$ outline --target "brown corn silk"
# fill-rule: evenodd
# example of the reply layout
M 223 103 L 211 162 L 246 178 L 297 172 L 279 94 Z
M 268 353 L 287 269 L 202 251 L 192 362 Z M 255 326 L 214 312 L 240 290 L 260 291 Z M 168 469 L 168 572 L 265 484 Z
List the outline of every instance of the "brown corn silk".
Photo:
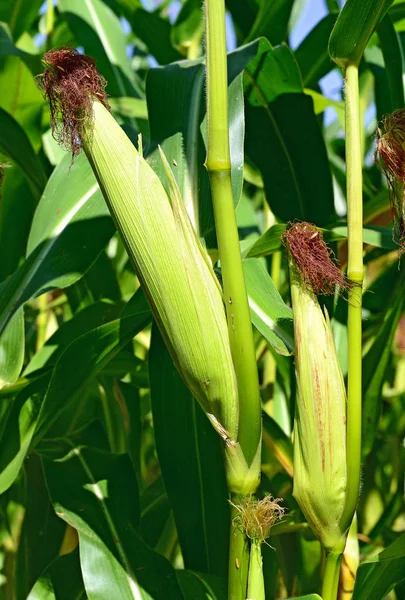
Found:
M 61 146 L 72 152 L 72 163 L 81 150 L 81 140 L 85 132 L 90 131 L 89 122 L 93 117 L 92 105 L 95 98 L 109 109 L 105 88 L 107 83 L 103 76 L 97 71 L 95 60 L 88 56 L 82 55 L 74 48 L 65 47 L 47 52 L 42 59 L 46 69 L 43 74 L 39 75 L 39 83 L 44 92 L 45 99 L 50 103 L 51 125 L 54 138 Z
M 394 237 L 399 246 L 398 252 L 401 257 L 405 250 L 405 136 L 405 109 L 400 109 L 388 115 L 379 123 L 376 132 L 376 140 L 375 161 L 379 165 L 387 180 L 390 201 L 394 226 Z
M 298 222 L 292 224 L 283 234 L 282 239 L 282 243 L 288 248 L 295 263 L 299 269 L 305 284 L 310 286 L 317 295 L 324 294 L 333 294 L 337 285 L 341 293 L 349 290 L 354 285 L 341 271 L 335 262 L 332 260 L 333 252 L 326 244 L 319 229 L 315 225 L 305 222 Z

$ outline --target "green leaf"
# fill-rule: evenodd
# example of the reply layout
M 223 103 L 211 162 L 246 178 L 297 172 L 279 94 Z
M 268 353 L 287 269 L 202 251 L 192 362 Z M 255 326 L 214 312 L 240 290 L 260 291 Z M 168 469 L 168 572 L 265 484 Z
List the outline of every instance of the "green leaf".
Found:
M 194 223 L 198 225 L 200 235 L 203 237 L 214 231 L 214 222 L 208 176 L 204 164 L 206 153 L 204 141 L 206 122 L 204 118 L 205 103 L 204 92 L 204 66 L 202 61 L 184 61 L 180 63 L 157 69 L 151 69 L 147 77 L 146 91 L 150 123 L 151 145 L 149 160 L 160 176 L 163 172 L 156 145 L 161 146 L 169 162 L 174 166 L 173 170 L 187 209 Z M 243 70 L 248 61 L 256 55 L 257 43 L 253 43 L 229 54 L 228 58 L 230 147 L 232 180 L 234 203 L 238 202 L 241 196 L 243 180 L 243 149 L 244 137 L 242 75 Z
M 303 91 L 300 73 L 292 53 L 286 46 L 272 48 L 267 41 L 262 39 L 259 43 L 259 50 L 255 59 L 248 64 L 245 73 L 246 154 L 262 174 L 267 200 L 272 211 L 278 219 L 285 221 L 296 219 L 306 220 L 324 226 L 334 220 L 334 204 L 332 182 L 325 145 L 313 108 L 312 100 Z
M 283 224 L 276 224 L 267 230 L 248 250 L 246 257 L 250 258 L 266 256 L 283 249 L 281 237 L 287 226 Z M 392 238 L 392 230 L 388 227 L 373 225 L 369 225 L 363 229 L 363 238 L 365 244 L 369 244 L 378 248 L 383 248 L 389 250 L 393 250 L 399 247 Z M 330 229 L 321 229 L 325 241 L 328 243 L 347 239 L 347 226 L 340 225 L 335 226 Z
M 391 108 L 390 112 L 401 108 L 405 105 L 403 78 L 404 67 L 401 47 L 398 35 L 395 29 L 389 14 L 386 14 L 377 29 L 377 33 L 381 49 L 383 54 L 385 66 L 385 74 L 387 79 L 388 89 L 391 101 Z
M 288 27 L 294 3 L 294 0 L 273 0 L 271 3 L 266 0 L 260 0 L 260 8 L 252 28 L 249 33 L 248 40 L 252 40 L 262 36 L 268 39 L 270 43 L 275 45 L 288 41 Z
M 328 41 L 333 27 L 336 21 L 336 14 L 329 14 L 320 21 L 309 33 L 294 52 L 298 64 L 300 68 L 304 87 L 315 88 L 321 78 L 325 76 L 334 66 L 331 62 L 327 47 Z
M 251 258 L 269 255 L 283 248 L 281 237 L 287 226 L 283 224 L 276 224 L 269 228 L 251 247 L 247 253 L 247 258 Z
M 148 118 L 148 112 L 146 100 L 140 98 L 124 97 L 119 97 L 115 98 L 109 98 L 109 103 L 113 111 L 119 113 L 121 116 L 147 120 Z
M 133 32 L 147 47 L 150 53 L 155 57 L 159 64 L 165 65 L 183 58 L 181 54 L 172 46 L 171 39 L 172 26 L 169 21 L 164 19 L 157 12 L 150 12 L 140 7 L 135 10 L 131 22 Z
M 294 349 L 292 312 L 290 308 L 285 304 L 266 269 L 260 260 L 256 259 L 244 259 L 243 266 L 252 323 L 269 342 L 277 353 L 288 356 Z
M 17 600 L 25 600 L 30 590 L 47 566 L 58 557 L 66 527 L 56 516 L 50 503 L 49 496 L 44 479 L 41 460 L 38 455 L 33 455 L 26 463 L 26 490 L 25 513 L 17 555 L 16 576 L 16 594 Z
M 374 441 L 379 418 L 380 417 L 382 400 L 381 395 L 382 386 L 384 382 L 387 368 L 391 355 L 391 349 L 394 336 L 404 306 L 404 278 L 401 276 L 389 303 L 386 307 L 383 322 L 372 345 L 363 359 L 363 412 L 362 435 L 362 452 L 364 457 L 371 451 Z
M 141 96 L 141 86 L 131 67 L 126 51 L 125 39 L 119 19 L 105 3 L 100 0 L 59 0 L 58 5 L 79 42 L 84 46 L 86 53 L 97 59 L 97 66 L 100 72 L 108 82 L 108 92 L 113 96 Z
M 75 402 L 79 404 L 81 400 L 79 392 L 88 382 L 93 377 L 150 321 L 150 313 L 146 301 L 142 293 L 137 293 L 127 307 L 126 316 L 96 328 L 76 339 L 59 358 L 51 374 L 49 372 L 28 385 L 17 396 L 10 411 L 1 440 L 2 450 L 0 457 L 0 493 L 8 488 L 14 481 L 29 449 L 38 443 L 61 414 Z
M 223 600 L 227 599 L 226 579 L 222 579 L 209 575 L 198 573 L 188 570 L 183 570 L 181 571 L 176 571 L 177 578 L 185 598 L 190 599 L 196 599 Z
M 151 395 L 156 446 L 163 479 L 174 514 L 185 566 L 197 571 L 227 577 L 228 561 L 229 527 L 230 514 L 220 438 L 195 400 L 177 372 L 156 327 L 153 332 L 149 358 Z
M 43 3 L 43 0 L 33 0 L 28 3 L 15 2 L 15 0 L 2 0 L 0 7 L 0 21 L 8 23 L 10 29 L 16 41 L 30 26 L 36 17 L 40 8 Z
M 395 585 L 405 580 L 405 534 L 402 534 L 398 539 L 376 556 L 363 562 L 359 567 L 357 571 L 356 580 L 352 600 L 367 600 L 371 598 L 374 600 L 384 600 Z
M 20 470 L 28 451 L 35 430 L 37 418 L 46 386 L 49 382 L 50 376 L 47 374 L 30 383 L 19 392 L 13 401 L 10 411 L 3 417 L 2 422 L 0 443 L 1 447 L 0 464 L 0 494 L 7 490 L 14 482 Z
M 302 596 L 289 598 L 289 600 L 322 600 L 322 598 L 317 594 L 310 594 L 308 595 Z
M 38 442 L 45 434 L 51 425 L 66 408 L 67 404 L 77 398 L 77 394 L 89 379 L 99 373 L 102 368 L 140 331 L 150 322 L 150 314 L 149 307 L 140 289 L 131 304 L 131 308 L 125 317 L 100 326 L 81 336 L 67 348 L 56 363 L 48 389 L 39 413 L 34 440 Z
M 146 543 L 154 548 L 158 543 L 168 519 L 171 513 L 171 509 L 162 477 L 160 475 L 141 495 L 141 529 L 143 537 Z
M 31 71 L 33 75 L 39 74 L 42 70 L 42 64 L 39 56 L 26 52 L 15 46 L 11 38 L 9 30 L 6 24 L 0 22 L 0 58 L 4 56 L 16 56 L 20 57 Z
M 269 451 L 278 461 L 289 475 L 293 478 L 293 448 L 291 440 L 283 431 L 279 425 L 265 412 L 262 413 L 263 421 L 263 442 Z
M 31 72 L 22 59 L 16 56 L 0 57 L 0 86 L 2 90 L 0 97 L 0 107 L 9 113 L 21 126 L 24 130 L 35 152 L 38 152 L 42 143 L 42 115 L 45 102 L 39 90 L 36 82 Z
M 25 351 L 24 313 L 23 307 L 15 313 L 3 335 L 0 338 L 0 387 L 14 383 L 18 378 L 21 372 L 23 366 Z
M 171 35 L 171 39 L 174 46 L 181 52 L 189 54 L 196 48 L 197 52 L 202 39 L 204 23 L 203 19 L 202 0 L 186 0 L 182 7 L 174 25 L 172 26 Z
M 124 600 L 134 600 L 140 598 L 166 598 L 170 600 L 183 600 L 183 596 L 177 583 L 174 570 L 170 563 L 147 546 L 139 534 L 140 515 L 137 481 L 128 455 L 113 455 L 88 445 L 85 431 L 78 440 L 69 441 L 58 459 L 44 462 L 45 476 L 55 510 L 60 517 L 77 529 L 79 536 L 80 558 L 85 588 L 88 596 L 102 600 L 117 598 Z
M 39 199 L 46 184 L 46 176 L 25 132 L 16 120 L 6 111 L 0 108 L 0 151 L 14 161 L 19 166 L 26 176 L 32 187 L 35 196 Z
M 36 371 L 45 367 L 53 367 L 57 361 L 69 345 L 75 341 L 81 336 L 97 328 L 100 324 L 104 324 L 118 318 L 120 312 L 123 307 L 107 302 L 95 302 L 74 315 L 72 319 L 61 324 L 55 332 L 45 343 L 42 347 L 34 356 L 24 371 L 24 376 L 28 376 Z
M 15 164 L 4 170 L 4 178 L 1 192 L 0 231 L 0 276 L 1 281 L 12 275 L 25 257 L 27 242 L 32 220 L 37 203 L 30 186 L 22 171 Z M 16 198 L 18 198 L 18 210 L 16 210 Z
M 347 0 L 340 14 L 332 31 L 329 43 L 329 52 L 332 59 L 344 69 L 350 64 L 359 65 L 365 49 L 370 38 L 378 24 L 384 16 L 393 2 L 393 0 Z
M 2 331 L 17 309 L 30 299 L 54 288 L 63 288 L 77 281 L 91 265 L 114 232 L 113 224 L 107 208 L 90 167 L 84 154 L 77 159 L 70 173 L 68 173 L 70 156 L 66 155 L 65 159 L 56 167 L 46 187 L 34 217 L 28 242 L 27 259 L 18 269 L 1 287 L 0 312 L 0 331 Z
M 248 35 L 256 19 L 258 11 L 258 7 L 256 2 L 252 2 L 249 0 L 226 0 L 226 8 L 230 11 L 239 42 L 243 41 Z
M 36 582 L 26 600 L 86 600 L 87 596 L 85 593 L 82 575 L 80 567 L 79 550 L 77 549 L 69 554 L 61 556 L 51 563 Z
M 332 100 L 313 90 L 306 88 L 305 93 L 309 95 L 313 99 L 314 107 L 314 111 L 316 115 L 320 114 L 325 111 L 325 109 L 329 107 L 333 107 L 336 111 L 341 122 L 344 122 L 344 110 L 345 110 L 343 101 L 336 101 Z

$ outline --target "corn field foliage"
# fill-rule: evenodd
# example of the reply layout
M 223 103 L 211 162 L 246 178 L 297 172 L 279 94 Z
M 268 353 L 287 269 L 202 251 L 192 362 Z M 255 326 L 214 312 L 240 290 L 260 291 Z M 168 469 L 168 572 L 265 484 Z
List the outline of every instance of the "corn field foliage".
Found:
M 38 85 L 43 54 L 53 48 L 72 47 L 96 60 L 98 70 L 105 77 L 112 114 L 136 147 L 141 133 L 143 155 L 169 192 L 159 146 L 163 151 L 221 286 L 222 278 L 209 178 L 205 167 L 207 134 L 204 14 L 201 0 L 162 1 L 118 0 L 0 0 L 0 156 L 2 179 L 0 201 L 0 598 L 6 600 L 225 600 L 228 596 L 229 545 L 235 528 L 223 459 L 223 443 L 176 369 L 84 151 L 74 159 L 52 136 L 49 108 Z M 276 499 L 285 510 L 262 545 L 264 590 L 265 598 L 321 598 L 325 554 L 294 496 L 294 419 L 297 396 L 295 340 L 287 255 L 282 240 L 288 224 L 304 221 L 317 225 L 344 272 L 348 262 L 344 86 L 341 68 L 330 59 L 328 41 L 342 5 L 336 0 L 325 0 L 313 27 L 297 46 L 290 40 L 303 11 L 320 10 L 320 4 L 310 0 L 227 0 L 229 129 L 232 187 L 260 386 L 262 428 L 261 481 L 255 497 Z M 393 227 L 389 188 L 374 158 L 376 125 L 385 115 L 404 107 L 405 1 L 388 2 L 368 37 L 359 68 L 363 211 L 364 269 L 362 321 L 362 411 L 361 483 L 356 515 L 347 538 L 335 600 L 405 600 L 404 436 L 405 432 L 405 269 Z M 344 382 L 348 372 L 348 296 L 338 291 L 318 299 L 328 312 Z M 173 263 L 169 274 L 172 279 L 184 265 Z M 327 452 L 341 456 L 343 449 L 330 447 Z

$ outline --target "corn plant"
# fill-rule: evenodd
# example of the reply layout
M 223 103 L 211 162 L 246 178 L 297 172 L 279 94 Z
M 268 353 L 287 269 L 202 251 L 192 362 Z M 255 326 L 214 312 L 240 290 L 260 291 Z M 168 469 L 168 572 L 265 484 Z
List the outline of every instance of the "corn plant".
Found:
M 0 598 L 7 600 L 208 600 L 350 600 L 402 600 L 405 596 L 404 436 L 405 432 L 405 318 L 403 260 L 405 230 L 404 0 L 293 1 L 225 0 L 138 1 L 108 0 L 4 1 L 0 7 L 0 498 L 1 505 Z

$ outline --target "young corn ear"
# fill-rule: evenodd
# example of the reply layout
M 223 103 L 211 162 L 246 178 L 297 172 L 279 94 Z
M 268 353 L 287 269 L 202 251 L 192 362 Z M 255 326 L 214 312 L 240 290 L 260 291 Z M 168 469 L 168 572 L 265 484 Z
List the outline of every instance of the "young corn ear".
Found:
M 347 481 L 346 462 L 346 439 L 345 420 L 346 392 L 327 312 L 323 313 L 310 282 L 311 267 L 314 256 L 319 258 L 323 255 L 323 265 L 331 264 L 332 282 L 337 275 L 325 244 L 314 226 L 304 223 L 299 223 L 292 226 L 285 234 L 284 241 L 289 250 L 291 293 L 293 311 L 296 355 L 297 397 L 294 430 L 294 483 L 293 494 L 312 529 L 327 550 L 344 549 L 344 534 L 341 530 L 340 523 L 344 507 Z M 304 252 L 298 261 L 297 244 L 303 246 Z M 313 247 L 313 255 L 304 255 L 308 247 Z
M 391 205 L 395 239 L 399 247 L 398 251 L 400 256 L 404 253 L 405 249 L 405 109 L 400 109 L 390 114 L 386 115 L 383 120 L 379 123 L 376 132 L 376 140 L 375 161 L 380 167 L 386 178 L 388 186 L 388 191 Z
M 53 121 L 57 112 L 71 121 L 58 127 L 63 142 L 71 140 L 73 156 L 83 147 L 98 181 L 106 201 L 151 307 L 156 321 L 181 376 L 229 448 L 236 448 L 238 420 L 238 400 L 236 380 L 231 355 L 225 314 L 221 290 L 206 254 L 202 248 L 190 222 L 172 172 L 162 152 L 161 155 L 170 189 L 170 198 L 157 175 L 138 151 L 109 112 L 102 85 L 93 60 L 79 55 L 71 48 L 48 53 L 45 57 L 46 70 L 43 79 L 44 94 L 50 101 Z M 78 87 L 84 82 L 84 100 L 80 101 Z

